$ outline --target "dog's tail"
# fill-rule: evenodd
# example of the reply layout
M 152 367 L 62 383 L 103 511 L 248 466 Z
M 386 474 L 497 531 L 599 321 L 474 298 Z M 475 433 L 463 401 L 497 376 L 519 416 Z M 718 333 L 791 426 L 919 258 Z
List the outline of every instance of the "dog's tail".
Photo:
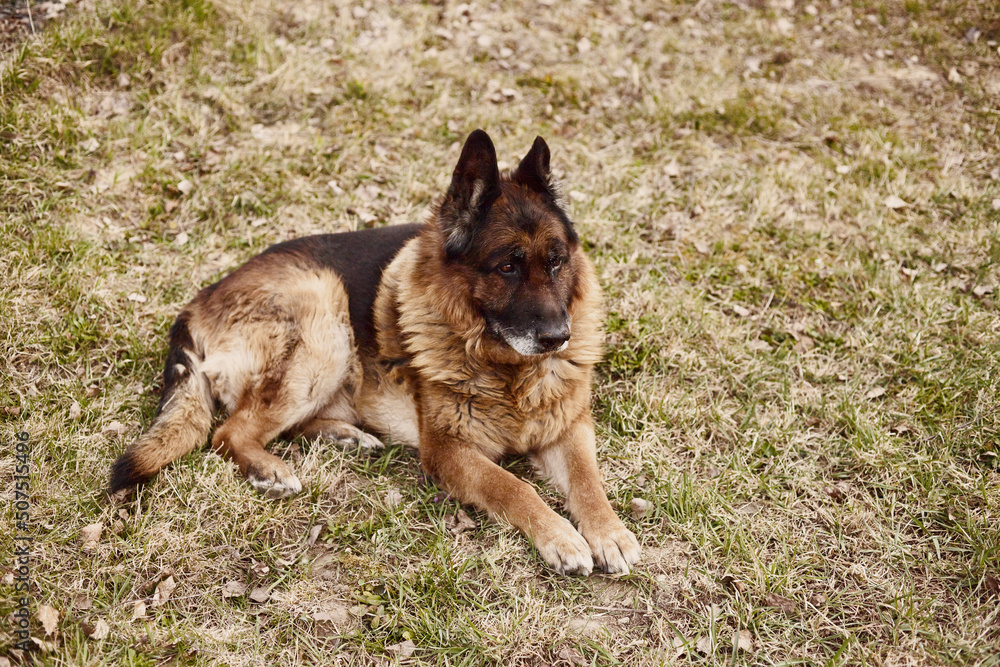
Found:
M 108 492 L 111 496 L 147 482 L 164 467 L 204 443 L 210 430 L 214 403 L 211 394 L 208 379 L 200 370 L 199 360 L 189 327 L 190 312 L 185 309 L 171 328 L 169 336 L 169 350 L 164 371 L 164 385 L 156 414 L 148 430 L 124 452 L 112 467 Z

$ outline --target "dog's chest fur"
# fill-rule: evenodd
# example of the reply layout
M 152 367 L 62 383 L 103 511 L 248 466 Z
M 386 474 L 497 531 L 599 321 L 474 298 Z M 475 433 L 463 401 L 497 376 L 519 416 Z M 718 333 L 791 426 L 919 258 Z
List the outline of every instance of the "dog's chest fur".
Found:
M 392 423 L 373 423 L 372 414 L 361 413 L 371 428 L 384 432 L 418 432 L 417 424 L 400 429 L 399 415 L 419 422 L 414 398 L 418 393 L 426 411 L 422 418 L 432 420 L 435 426 L 495 459 L 506 454 L 522 454 L 551 445 L 588 407 L 593 364 L 601 356 L 599 322 L 574 321 L 574 334 L 566 351 L 517 366 L 487 364 L 477 353 L 477 346 L 485 334 L 481 324 L 472 323 L 466 331 L 447 318 L 448 303 L 425 281 L 426 264 L 420 260 L 419 238 L 406 245 L 384 272 L 374 311 L 380 359 L 366 361 L 367 376 L 361 405 L 382 405 L 381 420 L 392 414 Z

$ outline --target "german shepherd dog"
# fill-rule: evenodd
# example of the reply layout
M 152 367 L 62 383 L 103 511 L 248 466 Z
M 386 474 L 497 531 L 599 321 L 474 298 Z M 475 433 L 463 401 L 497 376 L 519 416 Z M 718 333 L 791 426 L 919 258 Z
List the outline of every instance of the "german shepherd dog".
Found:
M 276 436 L 324 437 L 344 446 L 378 447 L 382 443 L 366 430 L 418 448 L 423 469 L 454 497 L 505 519 L 529 536 L 543 559 L 558 572 L 588 575 L 596 565 L 611 573 L 625 573 L 640 559 L 640 544 L 617 516 L 605 494 L 596 460 L 594 428 L 590 410 L 593 367 L 602 354 L 600 285 L 550 178 L 550 151 L 540 136 L 513 172 L 500 174 L 493 144 L 486 133 L 477 129 L 467 138 L 449 188 L 427 223 L 306 237 L 272 246 L 220 281 L 200 291 L 171 326 L 161 402 L 151 426 L 112 466 L 109 493 L 119 498 L 204 442 L 211 428 L 214 406 L 221 403 L 230 414 L 211 437 L 214 450 L 235 463 L 254 488 L 273 499 L 297 494 L 303 487 L 288 466 L 264 448 Z M 565 496 L 567 509 L 580 530 L 545 504 L 532 487 L 496 463 L 506 455 L 527 455 Z

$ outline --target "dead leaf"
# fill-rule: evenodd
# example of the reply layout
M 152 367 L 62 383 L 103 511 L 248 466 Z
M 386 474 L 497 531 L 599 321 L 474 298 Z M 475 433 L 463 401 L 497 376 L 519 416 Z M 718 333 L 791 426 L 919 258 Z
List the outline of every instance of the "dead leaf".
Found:
M 647 512 L 649 510 L 650 504 L 646 499 L 636 497 L 631 500 L 631 511 L 633 518 L 638 519 L 642 518 Z
M 135 603 L 133 608 L 132 615 L 132 620 L 137 620 L 141 619 L 145 617 L 147 608 L 145 603 L 141 599 Z
M 113 437 L 121 436 L 125 432 L 126 428 L 123 424 L 118 421 L 111 421 L 102 429 L 102 434 L 106 436 Z
M 59 612 L 53 607 L 49 605 L 39 605 L 37 611 L 37 618 L 44 630 L 46 636 L 52 636 L 56 631 L 58 626 Z
M 106 638 L 110 631 L 110 627 L 104 619 L 98 619 L 93 625 L 86 623 L 82 623 L 81 626 L 88 637 L 96 641 L 100 641 Z
M 372 184 L 358 187 L 356 191 L 360 198 L 369 203 L 376 200 L 381 193 L 381 189 L 377 185 Z
M 102 114 L 112 116 L 119 116 L 128 112 L 132 105 L 127 95 L 118 93 L 113 93 L 105 96 L 100 103 L 100 107 Z
M 52 653 L 55 649 L 55 643 L 51 641 L 47 641 L 34 637 L 30 637 L 30 641 L 35 645 L 35 650 L 45 653 Z
M 884 202 L 885 206 L 893 210 L 895 210 L 909 206 L 909 204 L 902 199 L 896 195 L 891 195 L 886 198 Z
M 268 601 L 271 595 L 269 588 L 265 587 L 256 587 L 251 592 L 249 597 L 254 602 L 262 604 Z
M 764 603 L 766 606 L 776 608 L 786 613 L 793 613 L 796 609 L 796 603 L 792 599 L 773 593 L 767 593 L 764 597 Z
M 993 292 L 993 287 L 986 285 L 978 285 L 973 288 L 972 292 L 975 297 L 981 298 L 984 296 Z
M 72 608 L 77 610 L 84 611 L 91 609 L 93 606 L 92 600 L 84 594 L 77 594 L 74 598 L 72 604 Z
M 838 501 L 842 501 L 845 497 L 844 492 L 839 488 L 835 486 L 830 486 L 832 487 L 828 487 L 823 491 L 832 499 Z
M 896 422 L 889 427 L 889 432 L 898 435 L 904 435 L 908 433 L 912 433 L 913 429 L 910 425 L 905 422 Z
M 825 604 L 827 599 L 825 595 L 821 593 L 817 593 L 810 596 L 809 599 L 810 604 L 817 607 Z
M 733 304 L 732 308 L 735 314 L 741 317 L 745 318 L 751 316 L 751 311 L 748 309 L 738 304 Z
M 101 523 L 94 523 L 82 528 L 80 533 L 83 551 L 91 551 L 95 549 L 101 537 L 103 527 Z
M 76 420 L 80 418 L 82 414 L 82 408 L 79 402 L 75 401 L 71 405 L 69 409 L 68 415 L 71 420 Z
M 270 571 L 270 567 L 262 562 L 253 561 L 248 573 L 250 581 L 257 580 L 264 578 Z
M 989 574 L 984 577 L 983 584 L 984 589 L 989 596 L 997 596 L 1000 592 L 1000 577 L 993 574 Z
M 715 643 L 711 635 L 710 634 L 702 637 L 697 641 L 695 647 L 696 651 L 704 655 L 709 656 L 714 653 Z
M 169 576 L 158 584 L 153 595 L 152 606 L 157 607 L 164 605 L 168 601 L 170 596 L 176 587 L 176 583 L 171 575 Z
M 680 175 L 680 171 L 678 163 L 675 157 L 670 163 L 664 167 L 664 174 L 669 177 L 676 177 Z
M 690 642 L 683 637 L 678 635 L 674 635 L 671 640 L 671 645 L 675 652 L 675 657 L 678 658 L 684 657 L 687 653 Z
M 752 636 L 749 630 L 743 629 L 736 632 L 734 632 L 733 641 L 734 650 L 751 651 L 753 646 Z
M 239 597 L 245 594 L 248 588 L 247 584 L 237 581 L 231 581 L 222 586 L 222 598 L 225 599 Z
M 803 354 L 815 348 L 816 343 L 813 338 L 806 334 L 802 333 L 796 336 L 797 341 L 793 347 L 793 349 L 801 354 Z
M 732 587 L 735 590 L 740 593 L 745 593 L 747 588 L 745 584 L 731 575 L 727 575 L 723 577 L 722 582 L 724 585 Z
M 312 617 L 315 624 L 315 633 L 317 637 L 327 637 L 342 633 L 354 625 L 356 621 L 350 613 L 349 607 L 345 604 L 333 602 L 327 605 L 325 609 L 313 613 Z
M 406 641 L 386 647 L 386 651 L 395 654 L 400 658 L 408 658 L 414 653 L 416 646 L 412 640 L 404 640 Z
M 165 579 L 172 576 L 175 572 L 174 568 L 171 566 L 166 566 L 158 571 L 156 575 L 148 580 L 141 586 L 140 591 L 144 594 L 148 595 L 154 591 L 159 583 Z M 127 518 L 127 513 L 126 515 L 122 518 Z
M 353 212 L 364 224 L 369 225 L 375 222 L 379 218 L 367 209 L 359 207 L 355 210 L 350 208 L 348 212 Z
M 194 188 L 194 184 L 188 179 L 183 179 L 178 183 L 176 187 L 183 195 L 187 195 L 191 193 Z
M 464 510 L 460 509 L 454 515 L 446 517 L 445 522 L 448 529 L 452 535 L 457 536 L 469 530 L 477 528 L 478 524 L 468 516 Z
M 576 648 L 569 646 L 563 646 L 556 654 L 557 658 L 572 665 L 583 666 L 590 664 Z
M 128 300 L 139 303 L 144 303 L 147 301 L 147 297 L 137 292 L 133 292 L 127 295 Z M 117 424 L 117 421 L 112 423 Z M 124 430 L 124 427 L 121 428 Z
M 606 627 L 609 618 L 604 615 L 599 615 L 588 617 L 579 616 L 571 618 L 567 624 L 567 630 L 572 633 L 581 635 L 593 639 L 599 636 Z
M 391 508 L 398 506 L 402 501 L 403 497 L 400 491 L 396 489 L 391 489 L 387 494 L 386 499 L 387 506 Z
M 711 249 L 707 244 L 702 241 L 695 241 L 694 246 L 697 252 L 704 255 L 708 255 L 711 254 Z
M 886 394 L 886 388 L 878 386 L 871 389 L 866 395 L 866 399 L 873 400 L 882 396 Z

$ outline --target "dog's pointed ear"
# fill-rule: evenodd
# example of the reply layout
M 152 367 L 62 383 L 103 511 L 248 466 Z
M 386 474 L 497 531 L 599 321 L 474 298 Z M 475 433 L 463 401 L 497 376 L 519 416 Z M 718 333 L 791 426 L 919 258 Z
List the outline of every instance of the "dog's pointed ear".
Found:
M 542 137 L 537 136 L 528 154 L 522 159 L 511 177 L 512 181 L 521 184 L 538 193 L 549 195 L 553 194 L 550 178 L 550 151 Z
M 445 237 L 445 246 L 450 257 L 465 252 L 470 245 L 475 226 L 480 222 L 500 193 L 500 177 L 495 148 L 487 133 L 477 128 L 467 138 L 447 192 L 440 208 L 440 218 Z

